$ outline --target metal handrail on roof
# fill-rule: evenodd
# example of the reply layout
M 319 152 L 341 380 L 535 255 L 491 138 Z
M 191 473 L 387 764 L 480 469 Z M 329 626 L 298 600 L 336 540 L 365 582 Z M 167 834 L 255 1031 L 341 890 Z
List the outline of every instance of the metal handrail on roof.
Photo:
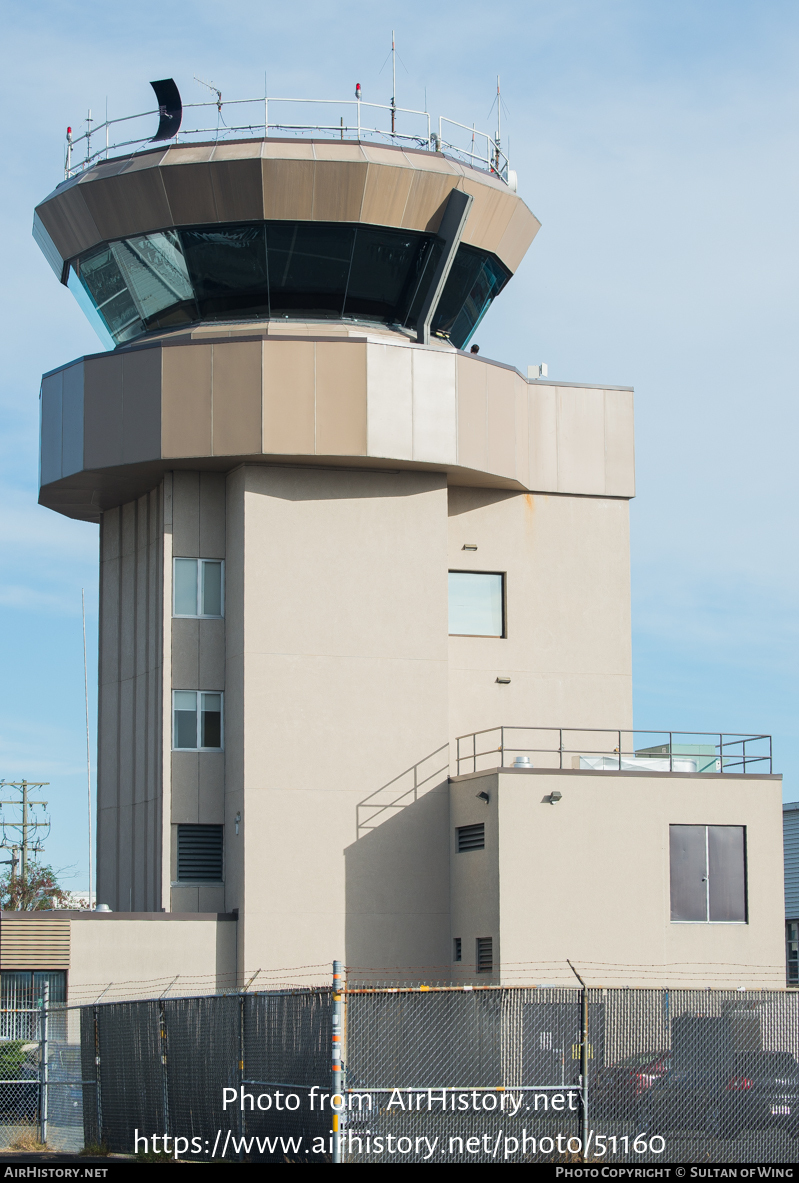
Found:
M 500 767 L 533 767 L 539 769 L 570 769 L 599 771 L 682 772 L 690 774 L 752 773 L 766 775 L 772 774 L 772 739 L 771 735 L 640 729 L 571 728 L 504 725 L 456 737 L 456 771 L 461 774 L 461 764 L 472 764 L 464 770 L 474 772 L 497 767 L 497 753 Z M 505 760 L 506 753 L 515 756 L 509 764 Z M 478 760 L 489 761 L 478 769 Z M 548 744 L 543 736 L 553 737 Z
M 513 186 L 514 177 L 509 168 L 509 159 L 497 140 L 489 134 L 442 116 L 438 120 L 438 132 L 433 130 L 430 112 L 368 102 L 358 98 L 349 100 L 283 98 L 266 96 L 253 99 L 222 100 L 220 93 L 217 101 L 183 104 L 182 112 L 197 112 L 196 126 L 181 126 L 167 143 L 192 142 L 209 135 L 222 142 L 232 137 L 268 138 L 270 134 L 303 136 L 311 133 L 320 138 L 378 142 L 436 152 L 491 174 Z M 96 122 L 88 112 L 85 132 L 75 137 L 68 128 L 64 179 L 71 178 L 121 149 L 141 150 L 154 143 L 151 127 L 144 134 L 127 138 L 115 138 L 122 130 L 120 125 L 160 116 L 159 109 L 152 109 L 142 113 Z M 275 119 L 276 108 L 287 103 L 340 109 L 339 121 L 298 122 L 289 117 Z M 202 115 L 210 108 L 216 111 L 216 125 L 205 126 Z M 389 113 L 384 126 L 378 113 L 364 121 L 362 112 Z M 252 107 L 254 118 L 241 120 L 240 108 Z M 398 116 L 410 117 L 402 121 L 408 125 L 405 131 L 396 130 Z M 73 160 L 78 144 L 86 145 L 80 161 Z M 224 110 L 232 108 L 235 122 L 226 124 Z M 449 140 L 444 137 L 444 124 L 448 129 Z M 100 147 L 96 147 L 97 137 L 101 137 Z

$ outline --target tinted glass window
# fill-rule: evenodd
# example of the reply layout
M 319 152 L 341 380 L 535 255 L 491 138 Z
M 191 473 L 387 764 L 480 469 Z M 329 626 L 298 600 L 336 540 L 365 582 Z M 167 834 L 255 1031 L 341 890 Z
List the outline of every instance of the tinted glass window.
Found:
M 267 317 L 269 313 L 265 225 L 239 225 L 180 231 L 188 269 L 202 318 L 211 319 L 245 313 Z
M 384 227 L 306 222 L 272 221 L 196 227 L 155 233 L 107 244 L 86 253 L 72 264 L 83 289 L 117 345 L 146 332 L 203 320 L 281 317 L 368 320 L 414 328 L 441 255 L 442 243 L 432 234 Z M 495 258 L 470 246 L 460 245 L 431 328 L 462 348 L 510 274 Z
M 467 245 L 460 245 L 431 327 L 433 331 L 445 334 L 459 348 L 463 348 L 474 332 L 493 299 L 502 290 L 511 274 L 494 258 Z
M 353 251 L 354 227 L 342 225 L 299 223 L 269 223 L 267 230 L 271 314 L 277 316 L 300 312 L 310 315 L 337 317 L 342 316 Z

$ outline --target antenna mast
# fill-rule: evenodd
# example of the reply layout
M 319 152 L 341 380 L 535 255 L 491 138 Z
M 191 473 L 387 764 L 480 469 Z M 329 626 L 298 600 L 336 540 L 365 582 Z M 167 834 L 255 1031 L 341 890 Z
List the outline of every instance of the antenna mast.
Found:
M 395 31 L 392 29 L 392 88 L 391 111 L 391 129 L 393 135 L 396 129 L 396 60 L 395 37 Z
M 500 171 L 500 157 L 501 135 L 501 102 L 500 77 L 498 74 L 497 79 L 497 131 L 495 147 L 495 169 L 498 174 Z

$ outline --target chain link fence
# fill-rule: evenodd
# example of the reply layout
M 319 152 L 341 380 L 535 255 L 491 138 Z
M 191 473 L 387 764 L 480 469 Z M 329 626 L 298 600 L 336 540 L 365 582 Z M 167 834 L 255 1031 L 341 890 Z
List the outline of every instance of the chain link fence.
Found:
M 163 1151 L 195 1161 L 329 1162 L 337 1138 L 343 1162 L 647 1162 L 676 1163 L 795 1162 L 799 1148 L 799 992 L 787 991 L 602 989 L 501 987 L 359 988 L 350 982 L 346 993 L 343 1050 L 346 1082 L 342 1100 L 331 1103 L 332 990 L 316 989 L 111 1003 L 27 1012 L 0 1042 L 0 1141 L 9 1146 L 27 1135 L 60 1150 L 100 1145 L 119 1153 Z M 580 1065 L 588 1066 L 584 1091 Z

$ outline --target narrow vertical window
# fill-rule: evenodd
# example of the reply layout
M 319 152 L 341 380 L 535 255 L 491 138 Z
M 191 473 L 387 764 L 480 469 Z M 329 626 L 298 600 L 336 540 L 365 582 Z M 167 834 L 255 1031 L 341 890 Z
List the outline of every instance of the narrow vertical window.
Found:
M 799 986 L 799 921 L 787 921 L 786 926 L 786 950 L 787 984 L 791 986 Z
M 175 558 L 174 563 L 174 614 L 178 616 L 197 616 L 197 591 L 198 559 Z
M 173 695 L 174 723 L 174 748 L 179 749 L 186 749 L 193 750 L 197 748 L 197 693 L 193 691 L 175 691 Z
M 222 695 L 218 693 L 210 693 L 202 692 L 200 696 L 201 700 L 201 724 L 200 747 L 213 749 L 222 747 L 222 716 L 221 703 Z
M 201 615 L 216 617 L 222 616 L 222 573 L 223 565 L 221 561 L 209 560 L 202 560 L 201 565 Z

